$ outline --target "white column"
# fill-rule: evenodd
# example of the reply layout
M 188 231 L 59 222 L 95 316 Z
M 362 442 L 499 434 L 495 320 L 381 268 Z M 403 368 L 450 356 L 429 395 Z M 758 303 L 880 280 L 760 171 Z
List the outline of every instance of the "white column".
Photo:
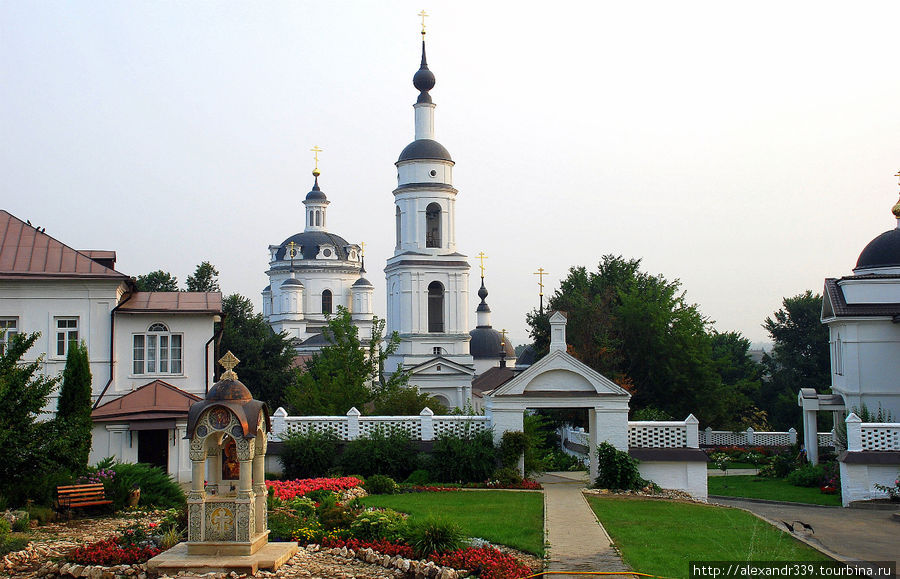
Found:
M 861 420 L 859 416 L 852 412 L 845 420 L 847 437 L 847 450 L 850 452 L 863 450 L 861 432 Z
M 348 440 L 354 440 L 358 438 L 360 433 L 359 423 L 360 411 L 353 406 L 347 413 L 348 427 Z
M 434 111 L 435 105 L 432 103 L 417 103 L 414 105 L 415 117 L 415 139 L 434 139 Z
M 699 421 L 692 413 L 686 418 L 685 423 L 687 428 L 686 437 L 686 448 L 699 448 Z
M 420 412 L 421 432 L 421 441 L 429 441 L 434 440 L 434 422 L 433 418 L 434 414 L 430 408 L 426 407 Z
M 803 414 L 804 444 L 807 454 L 807 458 L 811 464 L 818 464 L 818 458 L 817 422 L 817 411 L 804 409 Z
M 272 432 L 270 436 L 271 440 L 279 441 L 284 439 L 287 433 L 286 424 L 287 411 L 283 407 L 279 407 L 272 415 Z

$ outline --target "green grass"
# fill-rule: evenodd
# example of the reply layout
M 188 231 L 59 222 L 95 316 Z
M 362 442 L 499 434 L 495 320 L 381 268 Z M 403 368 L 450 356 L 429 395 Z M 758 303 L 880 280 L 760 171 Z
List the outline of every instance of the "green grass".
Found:
M 621 552 L 626 563 L 635 571 L 667 577 L 689 577 L 688 561 L 750 561 L 785 561 L 792 560 L 815 561 L 828 561 L 828 558 L 747 512 L 736 509 L 671 501 L 588 496 L 589 503 Z
M 817 488 L 799 487 L 791 485 L 784 479 L 761 478 L 751 475 L 734 475 L 736 476 L 708 477 L 708 491 L 710 495 L 752 498 L 832 506 L 841 506 L 841 498 L 839 494 L 828 495 L 824 494 Z
M 374 495 L 362 499 L 367 506 L 385 507 L 409 514 L 413 520 L 435 517 L 453 521 L 458 523 L 467 536 L 476 537 L 538 555 L 543 556 L 543 494 L 534 492 L 486 491 L 460 491 L 456 492 L 431 492 L 394 495 Z

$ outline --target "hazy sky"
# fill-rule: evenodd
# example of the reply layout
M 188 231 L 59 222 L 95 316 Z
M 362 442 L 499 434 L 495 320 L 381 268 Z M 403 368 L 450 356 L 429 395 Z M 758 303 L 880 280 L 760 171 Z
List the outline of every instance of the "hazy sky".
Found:
M 394 161 L 413 136 L 414 73 L 419 63 L 419 9 L 428 10 L 428 61 L 435 75 L 436 135 L 454 156 L 458 247 L 471 258 L 471 326 L 477 301 L 477 253 L 484 250 L 494 328 L 509 328 L 514 344 L 526 341 L 525 312 L 537 304 L 537 267 L 549 270 L 548 294 L 573 264 L 595 268 L 601 254 L 642 257 L 645 270 L 681 280 L 688 295 L 721 331 L 736 330 L 755 341 L 768 339 L 760 324 L 788 297 L 809 288 L 820 293 L 825 276 L 849 275 L 862 246 L 895 224 L 889 209 L 897 201 L 900 160 L 899 2 L 641 2 L 527 3 L 523 2 L 51 1 L 0 0 L 0 206 L 77 249 L 115 249 L 120 272 L 136 275 L 162 267 L 183 282 L 201 260 L 217 265 L 223 291 L 244 293 L 260 306 L 269 246 L 303 229 L 302 200 L 311 187 L 312 145 L 322 146 L 320 184 L 330 200 L 329 229 L 353 242 L 366 241 L 368 277 L 376 284 L 378 314 L 385 312 L 383 267 L 394 246 Z

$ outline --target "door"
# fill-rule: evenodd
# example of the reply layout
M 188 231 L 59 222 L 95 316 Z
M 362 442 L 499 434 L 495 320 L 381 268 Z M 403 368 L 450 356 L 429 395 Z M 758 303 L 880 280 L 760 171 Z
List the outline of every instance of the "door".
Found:
M 169 431 L 164 429 L 158 430 L 143 430 L 138 432 L 138 462 L 145 463 L 160 467 L 164 472 L 168 472 L 168 455 Z

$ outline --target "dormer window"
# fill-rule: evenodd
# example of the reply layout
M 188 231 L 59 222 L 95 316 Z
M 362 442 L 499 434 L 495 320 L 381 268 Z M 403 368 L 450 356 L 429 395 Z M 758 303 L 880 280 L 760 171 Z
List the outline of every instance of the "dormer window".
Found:
M 133 374 L 137 375 L 154 374 L 183 374 L 182 354 L 183 335 L 170 332 L 168 327 L 163 323 L 158 322 L 150 325 L 146 332 L 133 335 Z

